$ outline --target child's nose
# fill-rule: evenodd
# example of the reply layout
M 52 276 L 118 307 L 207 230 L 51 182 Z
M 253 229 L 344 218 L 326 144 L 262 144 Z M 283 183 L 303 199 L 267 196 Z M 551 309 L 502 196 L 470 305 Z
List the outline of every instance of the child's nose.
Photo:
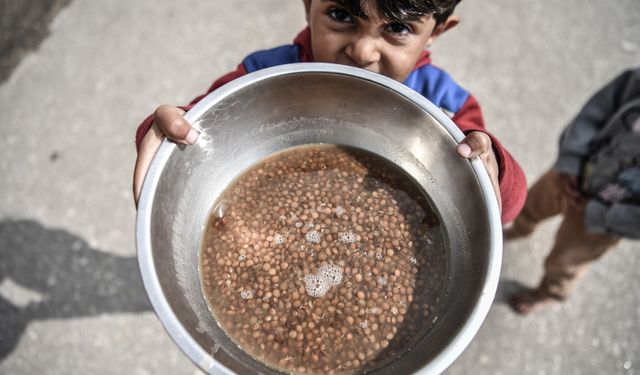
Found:
M 347 46 L 346 51 L 347 55 L 359 66 L 357 67 L 365 68 L 380 60 L 381 55 L 378 47 L 378 43 L 373 37 L 367 36 L 360 36 L 355 39 Z

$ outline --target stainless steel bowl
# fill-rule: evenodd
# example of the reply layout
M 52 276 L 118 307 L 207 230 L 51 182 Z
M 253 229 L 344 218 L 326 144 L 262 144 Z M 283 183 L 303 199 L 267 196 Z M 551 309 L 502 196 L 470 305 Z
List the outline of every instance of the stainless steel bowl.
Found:
M 198 266 L 199 248 L 204 226 L 214 202 L 232 180 L 249 166 L 271 154 L 289 147 L 312 143 L 332 143 L 358 147 L 381 155 L 409 173 L 427 193 L 443 224 L 447 249 L 447 276 L 438 317 L 433 329 L 413 349 L 374 373 L 393 374 L 416 372 L 432 375 L 444 371 L 461 353 L 475 335 L 490 308 L 498 283 L 502 246 L 500 217 L 494 193 L 481 160 L 467 161 L 456 154 L 455 146 L 464 136 L 441 110 L 412 90 L 397 82 L 377 74 L 341 65 L 309 63 L 282 66 L 261 70 L 238 79 L 209 95 L 186 114 L 186 118 L 203 132 L 195 146 L 184 147 L 165 141 L 156 155 L 145 179 L 138 210 L 136 235 L 139 263 L 144 284 L 155 311 L 168 333 L 189 358 L 203 370 L 212 373 L 278 373 L 245 353 L 229 339 L 214 320 L 201 291 Z

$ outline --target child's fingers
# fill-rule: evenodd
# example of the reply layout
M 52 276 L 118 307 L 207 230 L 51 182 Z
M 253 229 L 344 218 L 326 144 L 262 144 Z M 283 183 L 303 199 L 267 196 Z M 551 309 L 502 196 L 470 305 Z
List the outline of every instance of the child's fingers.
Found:
M 154 119 L 160 131 L 170 139 L 177 143 L 188 144 L 193 144 L 197 141 L 198 133 L 183 117 L 184 111 L 176 107 L 167 105 L 159 106 L 154 113 Z
M 156 152 L 164 138 L 163 134 L 159 131 L 154 123 L 153 127 L 145 136 L 140 144 L 140 146 L 134 170 L 133 187 L 134 202 L 137 205 L 141 191 L 142 185 L 148 169 Z
M 497 200 L 500 212 L 502 212 L 502 206 L 500 190 L 499 181 L 499 169 L 496 158 L 493 152 L 482 154 L 481 157 L 484 163 L 490 178 Z
M 472 158 L 476 156 L 480 157 L 484 164 L 488 173 L 493 188 L 496 195 L 497 201 L 500 211 L 502 210 L 501 197 L 499 183 L 499 169 L 496 157 L 493 151 L 491 139 L 487 134 L 475 131 L 468 134 L 459 145 L 458 143 L 456 150 L 459 155 L 466 158 Z
M 491 144 L 491 140 L 487 134 L 481 132 L 475 131 L 468 134 L 457 147 L 457 151 L 460 156 L 467 158 L 471 158 L 492 151 Z
M 576 177 L 568 175 L 561 174 L 561 183 L 564 189 L 565 194 L 569 197 L 569 202 L 576 206 L 582 205 L 586 201 L 578 186 L 578 182 Z
M 165 136 L 175 142 L 185 144 L 193 144 L 197 142 L 198 134 L 184 118 L 184 111 L 177 107 L 166 105 L 162 105 L 155 110 L 154 115 L 154 122 L 152 128 L 147 133 L 140 144 L 138 155 L 134 171 L 133 188 L 134 199 L 136 206 L 139 198 L 143 182 L 154 155 L 160 146 Z

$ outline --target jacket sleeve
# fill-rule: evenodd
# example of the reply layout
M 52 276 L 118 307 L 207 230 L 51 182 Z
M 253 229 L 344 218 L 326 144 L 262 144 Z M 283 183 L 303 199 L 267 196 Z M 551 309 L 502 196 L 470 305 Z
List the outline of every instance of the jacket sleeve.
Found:
M 585 211 L 585 221 L 586 229 L 592 233 L 605 233 L 612 234 L 627 238 L 636 239 L 640 239 L 640 206 L 634 204 L 616 203 L 608 205 L 596 200 L 590 200 L 587 205 Z
M 186 111 L 190 109 L 207 95 L 218 88 L 246 74 L 246 70 L 242 64 L 240 64 L 237 69 L 224 75 L 213 83 L 206 93 L 200 95 L 194 99 L 187 105 L 178 107 Z M 136 147 L 137 151 L 139 151 L 140 144 L 142 140 L 151 127 L 154 121 L 153 114 L 151 114 L 138 126 L 135 139 Z
M 554 168 L 559 172 L 574 176 L 578 176 L 581 170 L 584 157 L 589 153 L 592 143 L 598 136 L 616 110 L 623 104 L 624 98 L 629 95 L 629 91 L 633 89 L 634 81 L 636 86 L 640 81 L 640 69 L 635 71 L 626 71 L 609 83 L 590 98 L 578 114 L 564 130 L 560 138 L 559 153 Z
M 483 119 L 479 104 L 474 97 L 470 95 L 460 110 L 458 110 L 452 119 L 458 126 L 462 130 L 465 135 L 473 131 L 480 131 L 486 133 L 491 139 L 495 155 L 498 163 L 499 171 L 499 176 L 498 176 L 502 207 L 502 222 L 505 223 L 512 221 L 518 214 L 524 205 L 527 193 L 527 189 L 525 176 L 520 166 L 510 154 L 494 136 L 487 132 Z

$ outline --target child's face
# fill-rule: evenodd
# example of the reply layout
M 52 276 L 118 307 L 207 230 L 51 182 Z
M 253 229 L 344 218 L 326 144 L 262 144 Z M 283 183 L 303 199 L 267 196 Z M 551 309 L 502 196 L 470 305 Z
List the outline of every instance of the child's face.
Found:
M 416 19 L 401 21 L 394 21 L 380 18 L 370 4 L 366 2 L 362 5 L 363 15 L 352 15 L 335 0 L 304 0 L 308 22 L 311 32 L 312 51 L 315 61 L 341 64 L 358 67 L 382 74 L 401 82 L 405 80 L 419 59 L 422 51 L 434 41 L 437 36 L 457 23 L 457 20 L 451 20 L 437 26 L 435 19 L 431 14 Z

